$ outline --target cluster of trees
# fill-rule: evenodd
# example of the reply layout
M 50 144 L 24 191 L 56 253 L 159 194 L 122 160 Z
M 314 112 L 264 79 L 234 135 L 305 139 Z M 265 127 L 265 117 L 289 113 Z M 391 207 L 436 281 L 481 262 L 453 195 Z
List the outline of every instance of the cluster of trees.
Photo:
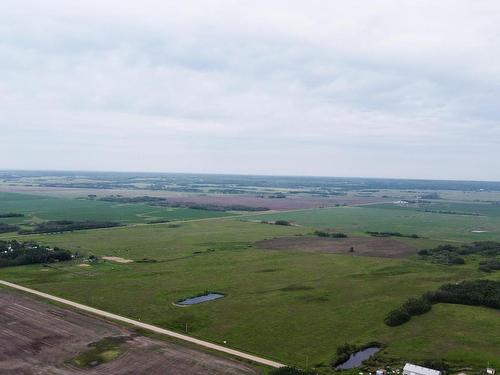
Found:
M 390 312 L 385 319 L 385 323 L 389 326 L 398 326 L 410 320 L 412 316 L 421 315 L 431 310 L 433 304 L 440 303 L 448 303 L 488 307 L 498 309 L 500 309 L 500 282 L 492 280 L 473 280 L 454 284 L 445 284 L 435 291 L 426 293 L 418 298 L 412 298 L 408 300 L 400 307 Z
M 208 189 L 209 194 L 210 193 L 221 194 L 243 194 L 248 193 L 248 190 L 231 188 L 222 188 L 218 189 L 212 188 L 214 189 Z
M 72 254 L 70 251 L 55 247 L 53 249 L 33 242 L 19 242 L 14 240 L 12 241 L 0 241 L 0 268 L 4 267 L 40 263 L 51 263 L 61 261 L 72 260 Z
M 500 270 L 500 259 L 496 258 L 492 258 L 494 259 L 488 259 L 480 262 L 479 269 L 480 270 L 484 272 L 489 272 L 487 273 L 494 272 Z
M 273 223 L 276 225 L 286 226 L 290 226 L 292 225 L 290 221 L 284 220 L 277 220 Z
M 5 223 L 0 223 L 0 233 L 5 233 L 14 232 L 18 230 L 20 228 L 16 225 L 12 225 Z
M 447 284 L 442 286 L 436 291 L 427 293 L 425 297 L 432 303 L 448 303 L 488 307 L 496 309 L 500 309 L 500 281 L 488 280 L 475 280 L 473 281 L 466 281 L 456 284 Z
M 445 214 L 452 215 L 471 216 L 481 216 L 481 214 L 480 213 L 468 212 L 462 212 L 447 210 L 434 210 L 426 209 L 424 210 L 418 210 L 420 211 L 428 213 L 432 213 Z
M 186 208 L 213 211 L 247 211 L 251 212 L 256 211 L 266 211 L 270 209 L 267 207 L 255 207 L 237 204 L 227 205 L 207 204 L 191 202 L 172 202 L 165 198 L 148 196 L 126 197 L 119 195 L 112 195 L 100 198 L 98 200 L 110 202 L 123 203 L 128 203 L 132 204 L 143 203 L 156 206 L 161 206 L 179 208 Z
M 268 196 L 268 198 L 277 199 L 282 199 L 287 197 L 284 193 L 278 192 L 279 193 L 272 194 Z
M 476 254 L 486 257 L 493 258 L 500 255 L 500 243 L 491 241 L 481 241 L 459 246 L 451 245 L 440 245 L 433 249 L 424 249 L 419 251 L 419 254 L 425 259 L 442 264 L 464 264 L 465 262 L 464 256 Z M 487 261 L 481 262 L 479 269 L 486 272 L 491 272 L 500 269 L 499 260 L 497 259 L 492 259 Z
M 122 188 L 133 189 L 134 185 L 109 182 L 95 182 L 63 183 L 55 183 L 49 182 L 51 183 L 39 183 L 39 186 L 46 187 L 57 187 L 68 188 L 91 189 L 109 189 Z
M 153 219 L 155 220 L 151 220 L 146 223 L 149 224 L 154 224 L 167 223 L 171 221 L 167 219 Z
M 348 237 L 347 234 L 340 232 L 330 232 L 318 230 L 316 230 L 313 234 L 319 237 L 336 238 L 346 238 Z
M 121 224 L 117 222 L 105 221 L 82 221 L 60 220 L 55 221 L 50 221 L 38 224 L 32 229 L 20 230 L 19 233 L 22 234 L 45 233 L 53 233 L 71 231 L 88 229 L 92 229 L 112 227 L 120 226 Z
M 163 201 L 166 199 L 159 197 L 146 196 L 130 197 L 126 197 L 119 195 L 109 195 L 111 196 L 102 197 L 97 200 L 109 202 L 124 203 L 154 203 Z
M 416 234 L 403 234 L 399 232 L 380 232 L 372 231 L 367 231 L 366 233 L 372 235 L 370 236 L 379 237 L 397 237 L 416 238 L 421 238 Z
M 243 205 L 233 204 L 235 205 L 225 205 L 205 204 L 189 202 L 176 202 L 174 203 L 166 201 L 165 202 L 157 203 L 156 205 L 181 208 L 186 208 L 202 210 L 215 211 L 219 211 L 223 212 L 228 211 L 246 211 L 250 212 L 259 211 L 267 211 L 270 209 L 266 207 L 255 207 Z
M 406 301 L 402 306 L 389 312 L 384 321 L 386 325 L 391 326 L 397 326 L 407 322 L 411 319 L 411 316 L 421 315 L 431 310 L 432 306 L 431 302 L 427 298 L 423 296 L 419 298 L 411 298 Z
M 11 218 L 24 217 L 24 214 L 11 212 L 6 212 L 8 213 L 0 213 L 0 218 Z

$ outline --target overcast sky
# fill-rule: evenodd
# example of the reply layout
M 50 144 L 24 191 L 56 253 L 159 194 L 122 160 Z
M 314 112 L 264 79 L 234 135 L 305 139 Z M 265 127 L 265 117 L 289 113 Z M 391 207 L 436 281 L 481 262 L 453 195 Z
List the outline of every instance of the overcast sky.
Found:
M 123 1 L 44 1 L 2 0 L 0 15 L 0 169 L 47 169 L 231 173 L 500 180 L 500 1 L 421 0 L 227 1 Z

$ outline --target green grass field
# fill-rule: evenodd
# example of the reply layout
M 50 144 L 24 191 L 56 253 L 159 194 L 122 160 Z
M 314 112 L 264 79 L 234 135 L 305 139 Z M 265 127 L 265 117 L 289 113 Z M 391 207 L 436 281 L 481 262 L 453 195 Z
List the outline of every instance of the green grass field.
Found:
M 423 212 L 410 207 L 400 207 L 392 204 L 382 205 L 369 205 L 358 207 L 343 207 L 259 215 L 251 218 L 255 220 L 275 220 L 280 219 L 292 221 L 300 225 L 311 226 L 321 228 L 332 228 L 338 231 L 353 232 L 361 234 L 367 231 L 385 231 L 400 232 L 406 234 L 414 234 L 433 239 L 444 240 L 467 241 L 500 240 L 500 206 L 480 204 L 452 203 L 436 205 L 436 210 L 451 210 L 463 212 L 481 212 L 481 216 L 445 214 L 432 212 Z M 473 233 L 474 230 L 484 230 L 486 233 Z
M 477 262 L 468 261 L 466 265 L 451 267 L 424 262 L 415 257 L 395 259 L 301 252 L 259 250 L 252 245 L 255 241 L 274 237 L 307 234 L 317 228 L 330 227 L 352 234 L 361 233 L 367 230 L 409 232 L 440 239 L 467 240 L 473 237 L 469 230 L 480 223 L 493 229 L 488 238 L 496 237 L 494 218 L 417 213 L 383 208 L 351 208 L 347 207 L 264 215 L 258 217 L 292 219 L 302 226 L 278 226 L 225 218 L 213 220 L 182 223 L 179 228 L 170 228 L 166 225 L 152 225 L 23 237 L 87 254 L 102 256 L 113 255 L 137 261 L 144 258 L 155 259 L 157 263 L 137 263 L 121 264 L 102 262 L 82 268 L 75 263 L 59 264 L 49 268 L 35 265 L 0 269 L 0 278 L 119 314 L 183 332 L 187 326 L 190 335 L 220 343 L 226 339 L 229 346 L 302 367 L 308 357 L 309 364 L 327 366 L 339 345 L 346 342 L 361 344 L 375 340 L 388 344 L 380 356 L 402 362 L 444 358 L 456 364 L 481 368 L 489 361 L 494 366 L 500 366 L 500 312 L 491 309 L 453 305 L 437 305 L 430 312 L 396 328 L 387 327 L 383 322 L 385 315 L 408 298 L 436 288 L 445 283 L 486 276 L 477 269 Z M 207 290 L 225 292 L 226 297 L 216 301 L 184 308 L 173 306 L 172 302 Z M 436 241 L 427 239 L 403 239 L 421 249 Z M 500 273 L 487 276 L 500 279 Z
M 11 224 L 49 220 L 84 220 L 107 221 L 118 221 L 124 223 L 145 223 L 152 220 L 184 220 L 201 219 L 213 217 L 221 217 L 230 215 L 230 213 L 183 208 L 154 207 L 143 204 L 124 204 L 84 199 L 59 198 L 13 193 L 0 193 L 0 213 L 10 212 L 21 213 L 26 217 L 16 218 L 0 218 L 0 222 Z

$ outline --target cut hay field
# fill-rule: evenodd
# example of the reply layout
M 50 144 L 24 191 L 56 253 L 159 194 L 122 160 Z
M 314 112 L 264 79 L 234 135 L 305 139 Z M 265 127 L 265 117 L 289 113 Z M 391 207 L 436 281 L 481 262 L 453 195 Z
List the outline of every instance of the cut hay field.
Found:
M 135 261 L 123 264 L 101 261 L 88 267 L 78 267 L 78 261 L 45 267 L 34 265 L 0 269 L 0 278 L 108 311 L 181 332 L 187 330 L 190 335 L 219 343 L 226 341 L 228 346 L 303 367 L 307 358 L 309 365 L 319 366 L 323 373 L 329 373 L 328 366 L 338 346 L 347 342 L 357 344 L 378 341 L 387 345 L 380 357 L 396 362 L 443 359 L 478 369 L 489 361 L 494 366 L 500 366 L 500 313 L 491 309 L 453 305 L 438 305 L 430 312 L 396 328 L 387 327 L 383 322 L 385 315 L 408 298 L 436 288 L 446 283 L 486 276 L 478 271 L 476 261 L 453 267 L 424 262 L 415 256 L 388 258 L 282 249 L 278 251 L 257 248 L 255 242 L 281 237 L 303 239 L 314 230 L 326 227 L 344 231 L 353 237 L 367 230 L 410 232 L 441 239 L 465 240 L 472 237 L 467 231 L 480 217 L 460 217 L 408 212 L 380 208 L 350 207 L 265 215 L 261 218 L 282 218 L 296 221 L 301 226 L 279 226 L 232 219 L 186 222 L 176 228 L 160 225 L 126 227 L 30 237 L 39 242 L 99 256 L 114 256 Z M 191 307 L 176 307 L 172 303 L 180 299 L 196 295 L 205 291 L 217 291 L 225 294 L 225 298 Z M 405 245 L 419 249 L 440 242 L 430 239 L 404 239 Z M 500 279 L 499 272 L 486 277 Z M 412 219 L 402 220 L 406 214 Z
M 73 220 L 118 221 L 124 223 L 146 223 L 152 220 L 188 220 L 228 216 L 230 213 L 184 208 L 155 207 L 142 204 L 120 204 L 109 202 L 85 199 L 61 198 L 14 193 L 6 193 L 0 192 L 0 213 L 12 212 L 24 214 L 26 217 L 14 218 L 0 218 L 0 222 L 14 224 L 28 222 L 36 222 L 46 220 Z

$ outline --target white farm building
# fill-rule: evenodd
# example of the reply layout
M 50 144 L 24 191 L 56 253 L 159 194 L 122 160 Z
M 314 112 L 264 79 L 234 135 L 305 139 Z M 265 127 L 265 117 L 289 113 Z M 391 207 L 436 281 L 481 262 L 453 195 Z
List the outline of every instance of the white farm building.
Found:
M 437 370 L 431 369 L 424 367 L 408 363 L 404 366 L 403 371 L 403 375 L 441 375 L 441 372 Z

